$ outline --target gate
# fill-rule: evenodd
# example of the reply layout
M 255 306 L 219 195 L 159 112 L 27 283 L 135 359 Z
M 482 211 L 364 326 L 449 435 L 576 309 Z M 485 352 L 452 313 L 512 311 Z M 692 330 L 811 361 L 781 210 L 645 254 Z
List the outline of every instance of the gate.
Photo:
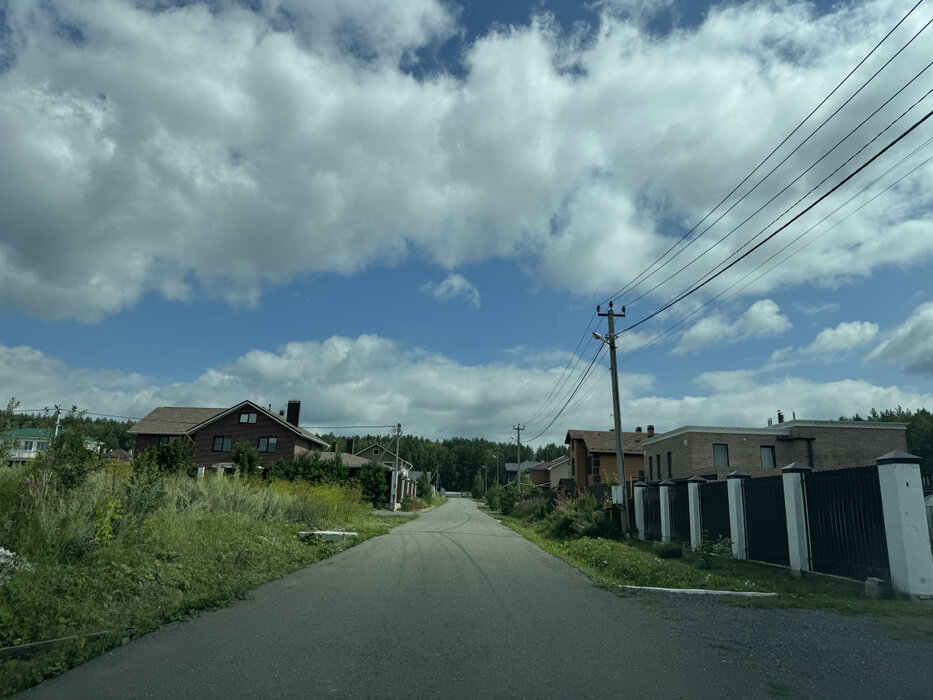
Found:
M 646 540 L 661 541 L 661 535 L 660 491 L 657 487 L 649 487 L 644 489 L 644 508 L 645 530 L 644 536 Z
M 772 477 L 743 479 L 743 492 L 745 504 L 745 516 L 747 543 L 747 555 L 749 559 L 781 565 L 789 567 L 789 554 L 782 475 Z
M 703 536 L 715 542 L 721 539 L 731 539 L 731 531 L 729 515 L 728 486 L 727 481 L 716 481 L 700 485 L 699 491 L 700 495 L 701 529 Z
M 807 473 L 803 480 L 809 536 L 811 569 L 817 572 L 862 579 L 870 576 L 885 579 L 890 578 L 886 537 L 877 466 Z
M 690 534 L 688 483 L 683 483 L 669 488 L 671 523 L 671 540 L 689 543 L 691 539 Z

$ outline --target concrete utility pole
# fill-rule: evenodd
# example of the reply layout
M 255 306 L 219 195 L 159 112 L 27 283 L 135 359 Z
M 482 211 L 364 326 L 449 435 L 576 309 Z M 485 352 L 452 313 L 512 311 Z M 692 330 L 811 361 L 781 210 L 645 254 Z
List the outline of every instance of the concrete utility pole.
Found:
M 57 438 L 59 431 L 61 412 L 61 406 L 56 404 L 56 420 L 54 430 L 53 438 Z
M 392 480 L 390 490 L 390 499 L 391 509 L 394 513 L 397 502 L 397 488 L 399 465 L 399 447 L 401 431 L 401 424 L 399 423 L 396 428 L 396 438 L 395 465 L 392 474 Z
M 517 432 L 517 480 L 518 494 L 520 497 L 522 492 L 521 487 L 521 451 L 520 434 L 524 427 L 520 425 L 516 425 L 512 427 Z
M 622 443 L 620 404 L 618 382 L 618 375 L 616 353 L 616 336 L 614 322 L 616 316 L 625 317 L 625 309 L 623 305 L 621 314 L 614 313 L 612 300 L 610 301 L 608 313 L 601 313 L 598 305 L 596 314 L 608 318 L 608 339 L 595 332 L 594 337 L 608 344 L 610 349 L 610 356 L 612 387 L 612 394 L 614 413 L 614 426 L 616 450 L 617 477 L 623 496 L 620 506 L 624 533 L 630 523 L 627 507 L 627 495 L 624 466 L 624 455 Z

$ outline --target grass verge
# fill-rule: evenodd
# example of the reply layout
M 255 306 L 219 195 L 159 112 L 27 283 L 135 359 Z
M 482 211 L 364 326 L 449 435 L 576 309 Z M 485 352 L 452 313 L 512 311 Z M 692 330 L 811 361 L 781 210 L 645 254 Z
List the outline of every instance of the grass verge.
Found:
M 933 639 L 933 606 L 904 601 L 867 599 L 864 595 L 864 584 L 850 580 L 819 575 L 806 575 L 796 579 L 788 569 L 734 559 L 729 556 L 704 557 L 686 548 L 680 558 L 661 558 L 654 544 L 638 541 L 621 541 L 598 537 L 557 538 L 548 534 L 544 523 L 526 523 L 506 516 L 502 522 L 544 550 L 562 559 L 590 576 L 597 584 L 616 590 L 622 585 L 673 588 L 694 588 L 710 590 L 771 592 L 779 594 L 769 598 L 724 598 L 729 605 L 748 607 L 825 609 L 846 614 L 862 614 L 911 618 L 891 626 L 892 636 L 917 639 Z
M 313 563 L 417 517 L 381 518 L 360 501 L 359 490 L 349 486 L 277 483 L 272 485 L 233 479 L 196 480 L 181 476 L 166 478 L 163 505 L 139 523 L 114 521 L 114 531 L 107 539 L 100 534 L 101 504 L 125 488 L 126 475 L 101 472 L 93 475 L 81 489 L 60 497 L 44 493 L 38 496 L 14 483 L 8 473 L 0 487 L 0 502 L 14 503 L 5 545 L 15 549 L 28 563 L 0 583 L 0 648 L 73 637 L 59 647 L 23 657 L 0 659 L 0 696 L 5 696 L 65 671 L 121 643 L 127 628 L 142 635 L 164 624 L 244 598 L 254 587 Z M 298 539 L 298 532 L 310 528 L 354 530 L 359 536 L 330 544 Z M 109 629 L 117 633 L 93 636 Z M 28 505 L 28 519 L 21 506 Z

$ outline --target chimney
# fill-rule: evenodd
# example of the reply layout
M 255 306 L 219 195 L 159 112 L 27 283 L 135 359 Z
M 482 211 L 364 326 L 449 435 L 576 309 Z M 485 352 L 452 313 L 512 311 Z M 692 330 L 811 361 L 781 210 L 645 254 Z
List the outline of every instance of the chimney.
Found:
M 354 454 L 354 446 L 355 438 L 349 436 L 346 441 L 346 453 Z
M 648 425 L 647 428 L 647 434 L 649 438 L 654 436 L 655 432 L 655 428 L 654 425 Z
M 280 417 L 284 417 L 285 415 L 285 411 L 284 409 L 280 409 L 279 411 L 279 415 Z
M 289 400 L 287 406 L 287 422 L 297 427 L 299 424 L 300 409 L 301 403 L 299 400 Z
M 637 426 L 635 430 L 636 433 L 640 433 L 642 432 L 642 428 L 641 426 Z
M 784 422 L 784 415 L 782 411 L 778 409 L 777 416 L 778 422 L 779 424 Z

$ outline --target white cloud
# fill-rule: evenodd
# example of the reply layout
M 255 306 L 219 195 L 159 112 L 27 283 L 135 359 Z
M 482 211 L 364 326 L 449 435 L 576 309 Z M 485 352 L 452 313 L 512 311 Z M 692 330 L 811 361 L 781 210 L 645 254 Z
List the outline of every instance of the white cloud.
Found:
M 548 19 L 488 34 L 463 49 L 463 76 L 437 74 L 418 80 L 400 68 L 417 61 L 417 52 L 457 34 L 456 7 L 434 0 L 303 3 L 292 0 L 265 0 L 255 12 L 232 3 L 195 4 L 154 12 L 155 2 L 36 3 L 12 0 L 5 11 L 15 55 L 0 84 L 0 299 L 31 315 L 92 321 L 130 306 L 152 289 L 173 300 L 216 295 L 238 306 L 259 304 L 264 283 L 284 283 L 300 272 L 357 273 L 374 264 L 392 265 L 414 254 L 449 267 L 492 258 L 520 257 L 537 279 L 586 295 L 620 287 L 673 242 L 662 222 L 693 224 L 804 114 L 898 17 L 903 8 L 885 1 L 838 5 L 829 15 L 816 16 L 810 3 L 761 2 L 713 7 L 702 27 L 657 37 L 643 27 L 653 6 L 640 0 L 596 5 L 602 15 L 592 34 L 558 32 Z M 772 287 L 817 279 L 826 284 L 869 273 L 880 264 L 922 264 L 933 252 L 929 213 L 933 170 L 921 170 L 786 267 L 748 290 L 762 296 Z M 908 51 L 886 76 L 864 92 L 860 108 L 917 67 L 917 56 Z M 754 194 L 696 246 L 697 252 L 763 201 L 764 192 Z M 820 154 L 850 127 L 842 118 L 803 150 Z M 703 267 L 741 244 L 737 235 L 701 261 Z M 665 294 L 697 276 L 691 268 L 657 291 Z M 719 290 L 745 272 L 738 267 L 708 287 Z M 798 197 L 809 176 L 785 196 Z M 81 44 L 63 26 L 80 28 Z
M 908 373 L 933 376 L 933 302 L 928 302 L 917 307 L 911 316 L 871 352 L 868 359 L 889 364 L 899 365 Z
M 845 352 L 864 345 L 872 341 L 877 335 L 879 331 L 878 324 L 861 321 L 839 323 L 836 327 L 822 330 L 809 345 L 799 348 L 788 347 L 774 351 L 769 360 L 768 369 L 774 369 L 780 366 L 787 366 L 796 362 L 811 360 L 815 358 L 825 362 L 837 359 Z
M 696 351 L 706 346 L 713 345 L 734 343 L 754 338 L 769 337 L 779 335 L 789 330 L 793 326 L 788 318 L 780 312 L 779 306 L 769 298 L 754 302 L 738 319 L 730 323 L 722 314 L 712 314 L 700 320 L 683 333 L 677 346 L 672 350 L 672 354 L 681 355 Z
M 481 299 L 479 291 L 469 280 L 459 273 L 452 273 L 439 283 L 428 282 L 421 287 L 421 291 L 430 294 L 439 300 L 446 301 L 460 297 L 464 298 L 476 308 L 481 307 Z
M 405 431 L 432 438 L 480 436 L 503 441 L 516 420 L 528 421 L 529 437 L 541 432 L 565 399 L 567 387 L 574 386 L 582 368 L 567 378 L 564 361 L 528 366 L 509 364 L 462 365 L 447 357 L 404 346 L 383 337 L 364 335 L 354 338 L 335 336 L 323 342 L 291 342 L 273 351 L 255 349 L 232 361 L 206 370 L 189 381 L 160 385 L 141 375 L 67 367 L 62 361 L 31 348 L 0 346 L 0 383 L 28 409 L 60 404 L 117 416 L 141 416 L 159 405 L 229 406 L 246 399 L 281 409 L 288 399 L 302 399 L 301 424 L 311 426 L 403 424 Z M 696 380 L 700 393 L 668 396 L 653 395 L 653 376 L 627 373 L 621 387 L 623 424 L 626 429 L 653 424 L 660 433 L 686 424 L 760 426 L 780 408 L 801 418 L 830 419 L 899 405 L 912 408 L 933 405 L 933 395 L 852 380 L 822 383 L 794 377 L 764 380 L 754 371 L 702 373 Z M 610 429 L 611 421 L 610 381 L 605 369 L 596 368 L 563 413 L 533 444 L 562 441 L 567 428 Z M 546 404 L 544 412 L 530 417 L 529 411 Z M 551 392 L 560 380 L 566 380 L 556 397 Z

